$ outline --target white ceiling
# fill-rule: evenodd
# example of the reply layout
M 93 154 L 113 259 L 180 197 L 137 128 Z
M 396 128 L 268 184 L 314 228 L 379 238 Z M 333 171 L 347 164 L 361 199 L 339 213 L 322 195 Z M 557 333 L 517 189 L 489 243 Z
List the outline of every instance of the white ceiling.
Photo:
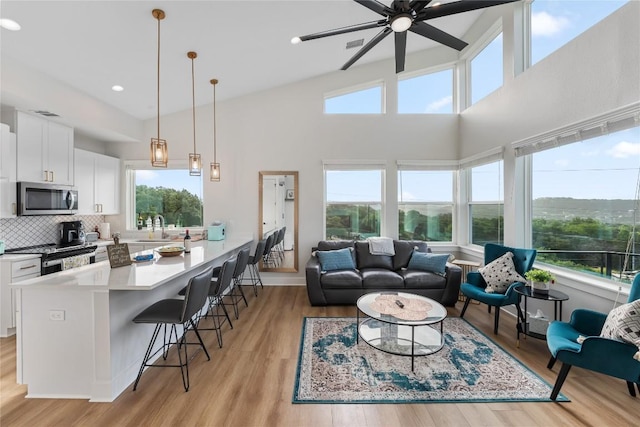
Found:
M 291 45 L 291 37 L 377 20 L 378 15 L 351 0 L 157 1 L 59 1 L 1 0 L 0 17 L 16 20 L 23 28 L 18 32 L 2 29 L 0 41 L 2 61 L 14 59 L 55 78 L 138 119 L 153 118 L 156 113 L 157 20 L 150 13 L 155 7 L 164 10 L 167 16 L 161 23 L 161 64 L 160 69 L 161 115 L 191 108 L 191 60 L 187 58 L 187 51 L 195 50 L 196 105 L 212 103 L 213 93 L 209 79 L 216 78 L 221 82 L 216 88 L 218 101 L 310 78 L 338 70 L 358 49 L 345 50 L 347 41 L 365 37 L 365 43 L 380 30 L 374 29 Z M 461 39 L 481 10 L 429 21 L 433 25 Z M 353 66 L 394 57 L 393 37 L 388 37 Z M 437 44 L 410 32 L 407 47 L 408 52 L 426 49 Z M 110 89 L 116 83 L 126 89 L 118 93 Z M 35 108 L 23 105 L 19 108 Z

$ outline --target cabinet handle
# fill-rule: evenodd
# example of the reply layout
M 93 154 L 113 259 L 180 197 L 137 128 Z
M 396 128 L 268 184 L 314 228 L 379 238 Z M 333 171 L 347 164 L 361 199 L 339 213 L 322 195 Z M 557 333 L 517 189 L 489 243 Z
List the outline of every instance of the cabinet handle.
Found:
M 21 267 L 20 266 L 20 270 L 24 270 L 33 268 L 37 266 L 38 265 L 34 264 L 32 265 Z
M 17 205 L 16 203 L 12 203 L 12 214 L 15 215 L 17 214 Z
M 54 182 L 54 172 L 52 171 L 48 172 L 50 173 L 50 182 Z
M 49 181 L 49 171 L 45 170 L 44 173 L 44 181 L 47 182 Z
M 99 211 L 99 204 L 95 204 L 94 212 L 95 211 L 97 214 Z
M 102 214 L 103 210 L 103 206 L 104 205 L 100 204 L 100 211 Z

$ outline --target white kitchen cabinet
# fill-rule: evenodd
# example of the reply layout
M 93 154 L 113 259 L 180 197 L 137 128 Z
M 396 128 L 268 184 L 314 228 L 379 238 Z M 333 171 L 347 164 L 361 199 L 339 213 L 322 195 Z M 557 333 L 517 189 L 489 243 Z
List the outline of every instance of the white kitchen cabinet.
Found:
M 69 185 L 74 185 L 73 159 L 74 147 L 73 128 L 19 111 L 16 114 L 17 149 L 17 181 L 38 182 L 45 182 Z
M 22 281 L 40 276 L 41 263 L 39 256 L 35 255 L 33 258 L 23 259 L 19 261 L 3 261 L 0 276 L 0 307 L 1 311 L 0 322 L 0 337 L 6 337 L 15 334 L 16 320 L 16 311 L 15 290 L 9 286 L 10 283 Z
M 10 132 L 9 126 L 5 124 L 0 124 L 0 218 L 8 218 L 15 217 L 17 212 L 17 201 L 16 196 L 17 192 L 16 155 L 16 135 Z
M 119 214 L 120 159 L 82 150 L 76 149 L 74 158 L 75 168 L 75 181 L 78 192 L 78 214 L 99 214 L 104 215 Z

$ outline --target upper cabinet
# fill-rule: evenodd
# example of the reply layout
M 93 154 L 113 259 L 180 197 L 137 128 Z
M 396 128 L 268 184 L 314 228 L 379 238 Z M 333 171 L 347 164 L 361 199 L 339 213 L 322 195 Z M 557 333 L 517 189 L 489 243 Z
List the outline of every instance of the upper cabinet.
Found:
M 17 147 L 17 181 L 38 182 L 46 182 L 60 184 L 73 185 L 74 181 L 73 161 L 74 149 L 73 128 L 19 111 L 16 113 Z
M 96 214 L 106 215 L 119 214 L 120 159 L 82 150 L 75 149 L 75 181 L 78 192 L 78 213 L 87 215 Z
M 0 218 L 8 218 L 15 217 L 17 212 L 16 195 L 17 190 L 16 183 L 17 176 L 16 173 L 16 138 L 15 134 L 10 132 L 9 126 L 5 124 L 0 124 Z

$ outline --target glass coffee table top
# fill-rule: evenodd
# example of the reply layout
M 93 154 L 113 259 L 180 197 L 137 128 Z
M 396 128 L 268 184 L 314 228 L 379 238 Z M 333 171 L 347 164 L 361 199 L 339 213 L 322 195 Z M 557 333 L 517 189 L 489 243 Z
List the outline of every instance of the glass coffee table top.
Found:
M 427 325 L 440 322 L 447 316 L 447 312 L 444 306 L 434 300 L 418 295 L 400 292 L 377 292 L 364 295 L 357 300 L 357 308 L 364 314 L 372 318 L 388 323 L 400 325 L 411 325 L 416 326 L 423 325 Z M 403 307 L 394 302 L 399 300 Z M 384 310 L 385 306 L 389 310 Z

